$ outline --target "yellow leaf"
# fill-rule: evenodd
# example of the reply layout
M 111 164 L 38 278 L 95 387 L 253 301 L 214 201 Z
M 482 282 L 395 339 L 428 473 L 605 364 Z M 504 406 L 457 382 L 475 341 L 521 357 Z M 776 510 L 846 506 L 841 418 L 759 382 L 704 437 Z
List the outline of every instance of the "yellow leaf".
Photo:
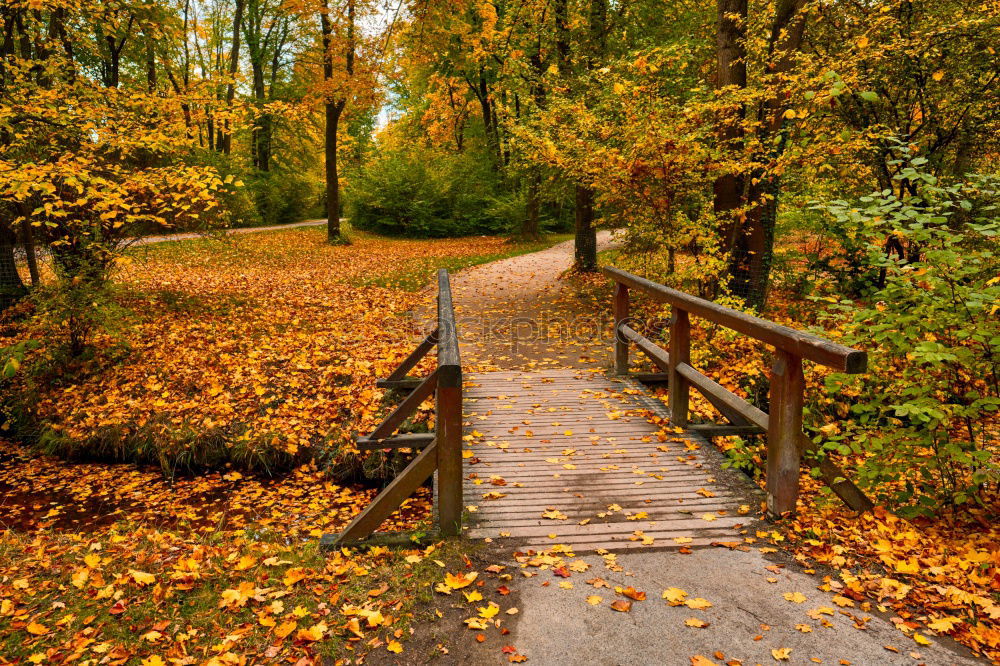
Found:
M 296 640 L 315 642 L 321 640 L 324 636 L 327 630 L 327 625 L 323 621 L 307 629 L 300 629 L 296 635 Z
M 713 521 L 717 519 L 717 515 L 710 513 L 706 513 L 701 516 L 702 520 L 709 521 Z
M 772 657 L 777 661 L 788 661 L 790 658 L 791 648 L 777 648 L 771 650 Z
M 944 77 L 944 72 L 941 70 L 940 70 L 933 72 L 932 77 L 934 81 L 941 81 Z
M 683 623 L 687 626 L 694 628 L 705 628 L 709 626 L 709 623 L 697 618 L 689 618 Z
M 684 603 L 688 593 L 682 589 L 674 587 L 670 587 L 662 592 L 662 598 L 668 601 L 672 605 L 680 605 Z
M 84 562 L 88 567 L 92 568 L 96 568 L 100 563 L 100 556 L 96 553 L 90 553 L 84 557 Z
M 926 637 L 919 633 L 915 632 L 913 636 L 914 641 L 920 645 L 927 646 L 933 643 Z
M 699 610 L 703 610 L 712 607 L 712 603 L 702 598 L 696 598 L 685 601 L 684 603 L 688 608 Z
M 83 568 L 77 570 L 72 577 L 71 581 L 74 586 L 78 588 L 83 588 L 89 578 L 90 573 L 89 569 Z
M 500 609 L 499 605 L 493 602 L 490 602 L 487 607 L 478 607 L 479 616 L 484 619 L 491 619 L 499 613 Z
M 807 599 L 803 593 L 797 592 L 791 593 L 787 592 L 783 594 L 785 599 L 791 602 L 796 603 L 804 603 Z
M 471 572 L 467 574 L 456 574 L 446 573 L 445 578 L 445 584 L 452 589 L 461 589 L 468 586 L 475 580 L 478 575 L 478 572 Z
M 387 644 L 387 650 L 394 653 L 398 654 L 403 652 L 403 648 L 402 644 L 398 641 L 394 640 L 390 640 Z
M 290 587 L 307 576 L 307 575 L 304 569 L 300 567 L 294 567 L 287 570 L 283 578 L 283 583 L 286 587 Z
M 955 625 L 964 621 L 960 618 L 952 616 L 943 616 L 941 617 L 937 617 L 928 623 L 928 627 L 934 631 L 944 633 L 948 633 L 952 631 Z
M 49 629 L 43 625 L 37 622 L 32 621 L 26 626 L 26 630 L 30 633 L 34 635 L 43 635 L 47 633 Z
M 138 585 L 143 586 L 151 584 L 155 582 L 155 576 L 145 572 L 134 570 L 129 570 L 129 573 L 132 578 Z
M 244 555 L 240 559 L 235 566 L 235 570 L 240 571 L 248 569 L 253 567 L 258 562 L 255 558 L 249 555 Z
M 586 598 L 587 603 L 591 605 L 598 605 L 603 601 L 602 597 L 595 595 L 591 595 Z

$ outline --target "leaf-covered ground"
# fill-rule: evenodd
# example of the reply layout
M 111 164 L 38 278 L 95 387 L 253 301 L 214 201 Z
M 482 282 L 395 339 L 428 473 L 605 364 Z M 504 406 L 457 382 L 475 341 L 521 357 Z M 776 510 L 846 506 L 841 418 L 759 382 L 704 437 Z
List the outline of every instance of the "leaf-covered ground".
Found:
M 725 605 L 722 598 L 703 600 L 639 577 L 611 586 L 555 540 L 551 553 L 492 553 L 496 562 L 468 561 L 454 543 L 322 555 L 316 548 L 318 535 L 338 530 L 375 492 L 334 481 L 318 462 L 294 464 L 291 474 L 269 479 L 233 465 L 168 483 L 156 467 L 71 462 L 29 454 L 22 445 L 0 443 L 0 484 L 4 507 L 0 554 L 0 654 L 14 663 L 187 663 L 316 662 L 321 658 L 420 661 L 450 652 L 461 659 L 461 644 L 477 645 L 514 663 L 532 656 L 506 634 L 519 615 L 516 581 L 547 584 L 558 593 L 581 577 L 588 594 L 581 604 L 607 612 L 603 627 L 629 621 L 634 604 L 665 603 L 685 609 Z M 103 380 L 94 375 L 63 384 L 45 406 L 82 436 L 103 425 L 142 422 L 218 424 L 292 433 L 268 446 L 308 452 L 333 428 L 345 439 L 353 428 L 370 426 L 384 407 L 373 383 L 411 347 L 415 333 L 402 312 L 426 306 L 426 296 L 378 283 L 411 286 L 428 279 L 438 255 L 465 262 L 512 251 L 497 241 L 386 241 L 362 236 L 351 248 L 327 248 L 318 232 L 300 231 L 275 244 L 255 235 L 226 246 L 206 265 L 197 243 L 144 249 L 126 269 L 127 295 L 158 316 L 133 308 L 135 328 L 117 334 L 131 346 L 125 362 L 108 366 Z M 837 613 L 890 611 L 901 634 L 891 647 L 919 654 L 924 641 L 947 635 L 993 659 L 999 658 L 1000 527 L 987 510 L 909 522 L 881 509 L 860 518 L 819 493 L 819 487 L 807 480 L 798 518 L 778 530 L 748 534 L 744 548 L 787 549 L 807 567 L 818 569 L 817 588 L 836 593 Z M 710 347 L 725 363 L 712 367 L 698 351 L 694 358 L 725 385 L 746 395 L 754 388 L 739 377 L 753 374 L 759 362 L 745 342 L 716 334 Z M 573 280 L 542 309 L 561 318 L 600 306 L 595 281 Z M 531 367 L 599 362 L 578 353 L 579 338 L 556 333 L 551 356 L 505 360 Z M 429 495 L 422 490 L 384 527 L 421 530 L 428 526 Z M 390 321 L 399 322 L 400 338 L 351 337 L 357 321 L 364 332 L 384 331 Z M 349 364 L 356 376 L 338 381 L 327 357 Z M 697 654 L 700 663 L 725 663 L 731 652 Z M 184 353 L 167 354 L 150 338 L 159 336 Z M 476 347 L 474 362 L 489 362 L 490 348 Z M 604 558 L 607 571 L 623 573 L 612 555 Z M 796 659 L 777 647 L 773 660 Z M 118 400 L 101 400 L 105 390 L 117 390 Z M 703 631 L 694 612 L 689 631 Z M 492 314 L 510 316 L 499 302 Z M 170 364 L 171 372 L 157 373 L 158 364 Z M 447 604 L 443 618 L 432 607 Z
M 373 379 L 388 374 L 411 349 L 419 333 L 408 313 L 429 298 L 420 291 L 438 266 L 459 267 L 544 247 L 546 243 L 512 244 L 496 236 L 430 241 L 387 239 L 356 233 L 353 246 L 327 246 L 323 229 L 312 228 L 229 237 L 225 240 L 197 240 L 136 247 L 122 263 L 117 278 L 117 308 L 109 330 L 96 339 L 96 358 L 56 369 L 47 368 L 46 356 L 55 353 L 51 329 L 32 317 L 7 335 L 47 341 L 12 391 L 15 416 L 2 425 L 11 431 L 40 432 L 45 451 L 156 463 L 172 474 L 176 469 L 209 467 L 228 462 L 256 472 L 288 467 L 313 457 L 338 458 L 352 475 L 362 463 L 350 453 L 353 436 L 373 426 L 384 412 L 382 392 L 374 389 Z M 372 460 L 367 475 L 379 477 L 382 460 Z

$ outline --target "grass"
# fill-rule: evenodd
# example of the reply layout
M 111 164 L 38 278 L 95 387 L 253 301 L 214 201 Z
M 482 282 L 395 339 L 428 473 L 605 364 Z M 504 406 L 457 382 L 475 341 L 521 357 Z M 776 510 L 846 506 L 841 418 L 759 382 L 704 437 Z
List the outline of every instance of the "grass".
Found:
M 214 657 L 224 664 L 230 655 L 256 656 L 272 664 L 307 650 L 330 659 L 354 656 L 407 635 L 413 623 L 429 619 L 428 602 L 447 571 L 461 570 L 464 544 L 457 540 L 442 541 L 428 549 L 377 547 L 362 551 L 322 553 L 314 542 L 289 547 L 278 532 L 241 533 L 221 532 L 198 536 L 176 532 L 164 533 L 122 523 L 106 535 L 88 538 L 46 534 L 44 559 L 37 559 L 37 538 L 8 533 L 0 538 L 0 570 L 18 574 L 3 596 L 10 604 L 0 625 L 0 650 L 8 660 L 31 659 L 38 664 L 49 650 L 69 647 L 86 638 L 82 651 L 92 658 L 105 655 L 157 665 L 182 651 L 202 663 Z M 316 641 L 302 634 L 320 626 L 325 628 Z M 84 563 L 85 556 L 100 555 L 96 562 Z M 304 576 L 293 583 L 289 571 Z M 290 633 L 281 637 L 282 624 Z M 80 572 L 90 576 L 81 583 Z

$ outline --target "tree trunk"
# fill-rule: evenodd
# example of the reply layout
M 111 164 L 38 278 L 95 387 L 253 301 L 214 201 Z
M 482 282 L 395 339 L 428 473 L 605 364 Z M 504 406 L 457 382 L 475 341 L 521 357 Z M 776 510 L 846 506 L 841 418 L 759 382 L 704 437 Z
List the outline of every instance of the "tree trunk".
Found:
M 749 175 L 751 185 L 747 188 L 745 204 L 748 210 L 742 223 L 733 235 L 733 249 L 729 257 L 730 290 L 736 295 L 742 297 L 747 306 L 759 310 L 764 308 L 773 260 L 774 232 L 780 193 L 780 178 L 765 168 L 756 170 Z M 794 65 L 793 56 L 802 43 L 806 19 L 803 9 L 806 0 L 779 0 L 768 44 L 764 84 L 772 84 L 775 94 L 762 105 L 758 112 L 760 122 L 759 145 L 772 147 L 769 154 L 757 156 L 757 162 L 772 165 L 779 159 L 787 143 L 787 130 L 783 116 L 786 102 L 779 85 L 781 76 L 789 72 Z
M 717 0 L 717 89 L 733 86 L 743 90 L 747 84 L 745 29 L 747 14 L 747 0 Z M 714 196 L 714 212 L 721 218 L 728 218 L 731 211 L 741 208 L 743 184 L 739 173 L 728 173 L 717 178 L 713 186 Z M 721 114 L 718 133 L 721 145 L 725 151 L 738 152 L 742 149 L 743 130 L 741 123 L 745 114 L 742 103 L 737 109 L 728 109 Z M 731 219 L 724 219 L 721 228 L 725 248 L 730 249 L 734 224 Z
M 25 286 L 17 270 L 15 255 L 16 234 L 4 224 L 0 224 L 0 311 L 4 310 L 21 298 L 26 291 Z
M 537 166 L 530 167 L 530 173 L 528 179 L 528 189 L 525 209 L 525 218 L 522 224 L 521 233 L 522 238 L 530 240 L 536 240 L 540 238 L 540 206 L 541 184 L 541 173 Z
M 588 186 L 578 183 L 576 187 L 575 234 L 575 269 L 582 272 L 592 272 L 597 270 L 596 250 L 597 246 L 594 224 L 594 190 Z M 591 0 L 589 20 L 589 51 L 587 55 L 587 69 L 594 69 L 603 58 L 606 51 L 607 0 Z
M 327 228 L 328 242 L 341 242 L 339 182 L 337 160 L 337 135 L 339 119 L 344 107 L 342 100 L 335 102 L 327 102 L 325 106 L 325 160 Z
M 346 96 L 334 100 L 328 90 L 325 105 L 325 162 L 327 225 L 328 242 L 339 243 L 345 242 L 340 225 L 340 198 L 337 162 L 337 132 L 340 117 L 346 105 Z M 333 55 L 332 48 L 333 26 L 329 16 L 328 0 L 324 0 L 321 18 L 322 43 L 324 51 L 323 64 L 324 81 L 328 83 L 333 79 Z M 347 28 L 348 48 L 346 54 L 346 71 L 349 77 L 354 73 L 355 46 L 354 42 L 355 10 L 354 0 L 348 0 L 348 21 Z
M 232 51 L 230 55 L 229 78 L 226 95 L 226 111 L 231 111 L 235 95 L 235 78 L 238 71 L 239 63 L 240 37 L 245 0 L 236 0 L 235 12 L 233 26 L 233 38 Z M 221 151 L 228 155 L 231 151 L 232 138 L 229 118 L 227 114 L 221 129 Z
M 145 47 L 145 59 L 147 84 L 148 92 L 153 93 L 157 90 L 157 74 L 155 58 L 154 43 L 154 37 L 147 33 Z
M 576 194 L 575 207 L 575 270 L 583 272 L 593 272 L 597 270 L 597 262 L 596 253 L 597 249 L 596 234 L 594 227 L 594 193 L 592 189 L 583 185 L 577 185 L 575 190 Z

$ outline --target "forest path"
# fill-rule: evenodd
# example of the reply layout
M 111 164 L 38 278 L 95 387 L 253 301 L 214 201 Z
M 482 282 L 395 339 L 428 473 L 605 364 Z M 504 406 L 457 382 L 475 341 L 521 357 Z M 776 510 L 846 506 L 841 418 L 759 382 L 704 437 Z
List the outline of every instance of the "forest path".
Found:
M 244 227 L 223 230 L 226 236 L 291 229 L 324 225 L 328 223 L 326 219 L 314 219 L 288 224 L 257 227 Z M 206 237 L 205 233 L 190 232 L 186 233 L 168 234 L 142 237 L 129 245 L 133 246 L 144 245 L 167 242 L 196 239 Z
M 608 304 L 600 302 L 604 290 L 591 288 L 595 285 L 604 286 L 605 279 L 598 275 L 588 277 L 565 275 L 574 262 L 574 240 L 569 240 L 539 251 L 484 264 L 457 272 L 451 278 L 463 363 L 466 368 L 480 371 L 499 370 L 530 370 L 545 367 L 602 367 L 610 358 L 610 310 Z M 615 247 L 610 230 L 597 232 L 598 251 Z
M 967 651 L 945 637 L 922 646 L 896 628 L 893 617 L 852 597 L 835 573 L 809 571 L 772 543 L 773 527 L 754 518 L 761 494 L 745 476 L 721 468 L 722 453 L 703 438 L 679 433 L 659 440 L 654 430 L 639 432 L 645 420 L 625 403 L 649 393 L 635 388 L 614 388 L 602 374 L 610 365 L 610 296 L 604 278 L 563 277 L 572 262 L 572 240 L 537 253 L 507 259 L 457 273 L 452 279 L 463 357 L 468 372 L 466 415 L 465 504 L 471 506 L 468 535 L 490 541 L 485 557 L 504 566 L 483 583 L 502 584 L 499 617 L 509 634 L 501 638 L 474 645 L 470 633 L 446 621 L 429 628 L 433 640 L 448 644 L 448 663 L 505 664 L 513 653 L 545 666 L 661 664 L 683 666 L 713 664 L 977 664 Z M 448 599 L 455 623 L 475 614 L 475 604 Z M 600 235 L 601 247 L 610 245 L 609 233 Z

